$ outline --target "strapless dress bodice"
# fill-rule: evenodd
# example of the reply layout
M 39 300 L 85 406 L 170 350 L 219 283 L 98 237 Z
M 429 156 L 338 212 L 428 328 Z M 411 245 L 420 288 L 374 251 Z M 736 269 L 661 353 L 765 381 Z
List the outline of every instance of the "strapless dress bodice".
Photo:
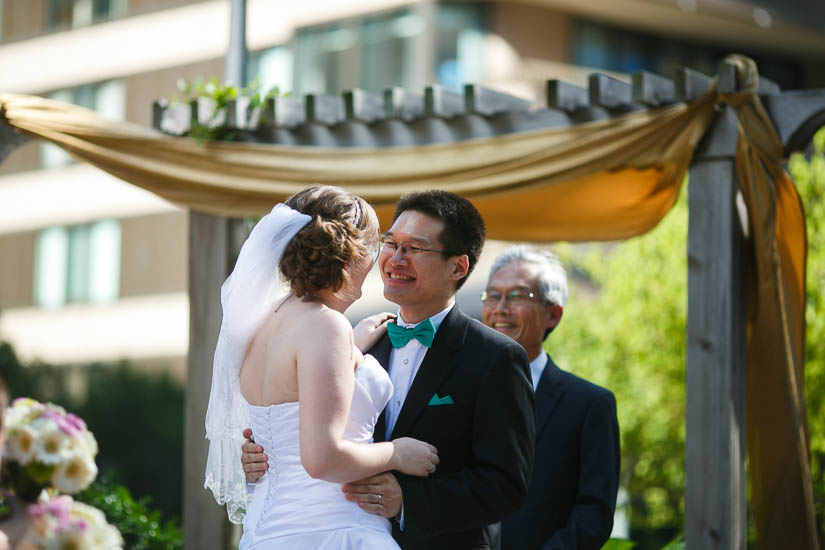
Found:
M 346 500 L 339 484 L 311 478 L 301 464 L 299 428 L 299 402 L 289 402 L 265 407 L 248 405 L 250 422 L 257 443 L 263 447 L 268 459 L 268 471 L 255 486 L 243 524 L 244 531 L 239 550 L 267 550 L 273 548 L 316 548 L 320 549 L 357 548 L 398 548 L 391 537 L 388 520 L 364 511 L 355 504 Z M 388 374 L 372 356 L 366 355 L 356 370 L 354 391 L 344 438 L 357 443 L 371 443 L 376 421 L 392 394 L 393 388 Z

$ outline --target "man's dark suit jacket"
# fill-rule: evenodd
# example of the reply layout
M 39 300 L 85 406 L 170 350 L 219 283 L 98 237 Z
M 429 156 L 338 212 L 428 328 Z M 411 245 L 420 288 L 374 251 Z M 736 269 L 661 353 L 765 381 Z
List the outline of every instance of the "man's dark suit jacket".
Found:
M 526 504 L 519 512 L 502 523 L 502 550 L 600 549 L 609 538 L 613 523 L 620 467 L 620 444 L 615 399 L 610 391 L 561 370 L 549 359 L 536 390 L 536 441 L 534 466 Z
M 520 509 L 526 496 L 534 450 L 534 399 L 527 357 L 521 345 L 465 315 L 455 305 L 442 322 L 411 386 L 390 438 L 412 437 L 437 446 L 440 462 L 435 473 L 427 478 L 408 476 L 395 472 L 403 493 L 404 530 L 393 520 L 393 535 L 404 550 L 430 550 L 499 549 L 500 520 Z M 391 348 L 388 337 L 384 336 L 370 352 L 387 369 Z M 379 441 L 385 438 L 386 423 L 382 413 L 375 430 L 375 439 Z

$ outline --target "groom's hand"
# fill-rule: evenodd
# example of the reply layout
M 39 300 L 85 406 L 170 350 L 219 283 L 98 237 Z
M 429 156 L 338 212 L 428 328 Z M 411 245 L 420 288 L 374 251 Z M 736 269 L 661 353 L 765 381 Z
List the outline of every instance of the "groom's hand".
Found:
M 247 428 L 242 434 L 247 441 L 242 446 L 242 453 L 241 460 L 247 483 L 255 483 L 262 477 L 268 468 L 267 457 L 263 451 L 263 447 L 254 443 L 251 429 Z
M 400 513 L 402 504 L 402 490 L 395 477 L 392 473 L 386 472 L 359 481 L 348 483 L 342 486 L 342 490 L 345 494 L 347 500 L 355 502 L 363 509 L 368 512 L 387 518 L 394 518 Z

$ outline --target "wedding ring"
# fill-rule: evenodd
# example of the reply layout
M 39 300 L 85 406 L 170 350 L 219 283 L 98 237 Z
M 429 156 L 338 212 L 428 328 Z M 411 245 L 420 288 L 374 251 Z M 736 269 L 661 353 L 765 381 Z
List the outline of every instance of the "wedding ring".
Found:
M 378 504 L 381 505 L 382 505 L 382 494 L 379 494 L 377 495 L 378 499 Z

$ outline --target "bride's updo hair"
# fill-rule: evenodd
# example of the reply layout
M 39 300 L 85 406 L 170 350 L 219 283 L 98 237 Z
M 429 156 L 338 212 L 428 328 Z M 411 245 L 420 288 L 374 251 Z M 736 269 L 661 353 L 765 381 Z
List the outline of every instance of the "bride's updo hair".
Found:
M 371 206 L 364 200 L 340 188 L 331 186 L 316 186 L 297 193 L 284 203 L 288 206 L 313 218 L 298 232 L 285 249 L 280 264 L 281 272 L 290 285 L 293 293 L 298 297 L 312 295 L 322 289 L 330 287 L 337 292 L 347 281 L 346 265 L 371 255 L 377 246 L 379 227 L 377 217 Z

